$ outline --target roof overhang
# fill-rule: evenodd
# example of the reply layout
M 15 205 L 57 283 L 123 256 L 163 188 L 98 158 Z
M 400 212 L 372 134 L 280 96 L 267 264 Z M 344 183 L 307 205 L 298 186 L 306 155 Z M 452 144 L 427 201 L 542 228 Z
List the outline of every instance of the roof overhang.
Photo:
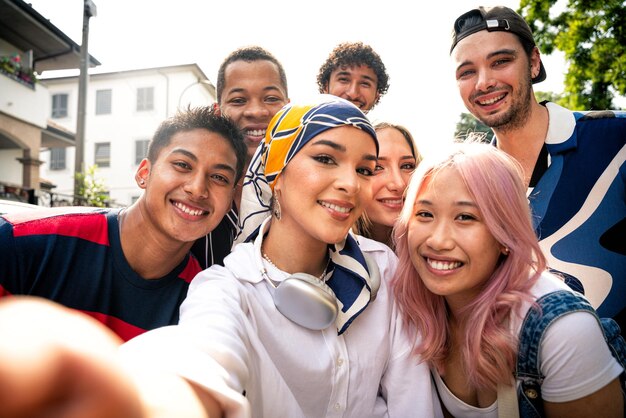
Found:
M 33 54 L 34 70 L 40 73 L 47 70 L 80 69 L 80 46 L 40 14 L 28 4 L 21 0 L 0 0 L 0 37 L 21 50 L 26 51 L 32 50 Z M 100 66 L 100 62 L 90 55 L 89 60 L 90 67 Z
M 41 148 L 63 148 L 73 146 L 75 146 L 75 134 L 50 121 L 48 121 L 47 127 L 41 131 Z

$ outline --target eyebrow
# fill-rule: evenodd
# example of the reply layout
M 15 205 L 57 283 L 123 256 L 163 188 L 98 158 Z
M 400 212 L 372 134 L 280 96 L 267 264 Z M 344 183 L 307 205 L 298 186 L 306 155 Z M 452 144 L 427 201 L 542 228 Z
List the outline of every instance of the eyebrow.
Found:
M 415 157 L 413 155 L 409 154 L 409 155 L 402 156 L 398 159 L 402 160 L 413 159 L 414 161 Z M 385 161 L 389 159 L 389 157 L 384 156 L 380 156 L 379 155 L 378 160 L 382 160 Z
M 171 154 L 181 154 L 189 158 L 195 162 L 199 161 L 198 160 L 197 156 L 191 152 L 181 148 L 176 148 L 171 151 Z
M 454 202 L 455 206 L 468 207 L 470 207 L 478 209 L 478 207 L 474 202 L 470 201 L 456 201 Z M 416 200 L 416 203 L 429 206 L 433 206 L 433 205 L 432 201 L 425 199 L 419 199 L 421 200 Z
M 324 139 L 320 139 L 312 143 L 311 146 L 322 145 L 328 146 L 335 150 L 339 151 L 344 153 L 347 152 L 347 148 L 345 146 L 329 140 Z M 375 155 L 371 154 L 365 154 L 362 158 L 369 161 L 377 161 L 377 157 Z
M 351 77 L 352 73 L 350 71 L 346 70 L 341 70 L 336 73 L 337 76 L 348 75 L 350 75 Z M 376 79 L 375 78 L 368 75 L 361 75 L 360 78 L 366 79 L 375 83 L 376 83 Z
M 176 148 L 172 150 L 171 154 L 181 154 L 187 157 L 193 161 L 197 163 L 199 160 L 196 155 L 191 152 L 181 148 Z M 226 170 L 234 173 L 236 172 L 235 168 L 228 164 L 224 163 L 218 163 L 211 166 L 216 169 Z
M 490 53 L 487 55 L 487 59 L 490 59 L 497 56 L 502 55 L 510 55 L 517 56 L 517 50 L 511 49 L 500 49 Z M 472 64 L 472 61 L 467 60 L 463 62 L 458 66 L 457 65 L 457 70 L 466 65 L 468 65 Z
M 282 93 L 282 89 L 280 86 L 270 85 L 271 86 L 267 86 L 262 89 L 264 92 L 271 91 L 277 91 Z M 229 90 L 225 93 L 228 94 L 239 93 L 246 92 L 246 89 L 242 87 L 235 87 Z

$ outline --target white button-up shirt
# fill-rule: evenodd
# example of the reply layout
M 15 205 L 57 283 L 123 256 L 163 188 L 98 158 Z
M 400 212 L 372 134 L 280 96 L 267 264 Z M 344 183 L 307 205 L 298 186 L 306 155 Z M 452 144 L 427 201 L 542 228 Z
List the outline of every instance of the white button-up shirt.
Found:
M 440 406 L 433 389 L 427 365 L 418 362 L 403 330 L 396 304 L 392 302 L 388 284 L 395 270 L 397 258 L 386 246 L 358 236 L 362 250 L 372 256 L 379 266 L 382 282 L 377 296 L 341 336 L 334 325 L 321 331 L 314 331 L 299 326 L 282 315 L 275 307 L 272 296 L 274 289 L 261 275 L 261 266 L 265 267 L 273 281 L 282 281 L 289 275 L 264 262 L 251 243 L 239 244 L 225 260 L 226 267 L 214 266 L 198 275 L 191 284 L 187 298 L 181 308 L 180 325 L 151 331 L 134 339 L 123 348 L 123 354 L 134 362 L 144 362 L 149 367 L 170 370 L 210 390 L 226 410 L 227 416 L 240 417 L 397 417 L 401 418 L 441 416 Z

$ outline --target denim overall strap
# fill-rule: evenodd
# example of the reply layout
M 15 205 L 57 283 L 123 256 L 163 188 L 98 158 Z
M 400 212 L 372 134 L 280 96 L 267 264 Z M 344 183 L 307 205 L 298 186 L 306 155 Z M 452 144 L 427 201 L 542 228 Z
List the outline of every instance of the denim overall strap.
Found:
M 541 385 L 544 377 L 540 371 L 539 349 L 545 330 L 558 318 L 569 313 L 580 311 L 587 311 L 598 317 L 589 302 L 581 296 L 570 291 L 561 290 L 553 292 L 543 296 L 536 301 L 537 305 L 533 305 L 529 310 L 522 325 L 519 339 L 517 364 L 515 376 L 522 382 L 518 391 L 518 397 L 520 409 L 521 418 L 544 416 L 543 405 L 541 394 Z

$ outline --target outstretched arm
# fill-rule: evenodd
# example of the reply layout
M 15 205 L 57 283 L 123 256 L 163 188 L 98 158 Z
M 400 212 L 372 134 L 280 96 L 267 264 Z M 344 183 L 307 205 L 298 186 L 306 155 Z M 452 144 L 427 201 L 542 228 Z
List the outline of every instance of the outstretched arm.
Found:
M 42 299 L 27 297 L 10 297 L 0 300 L 0 416 L 9 418 L 47 416 L 70 418 L 95 418 L 117 416 L 144 418 L 178 416 L 201 417 L 220 417 L 221 412 L 215 400 L 207 393 L 177 376 L 155 372 L 143 373 L 131 372 L 118 361 L 119 338 L 100 323 L 87 316 Z

